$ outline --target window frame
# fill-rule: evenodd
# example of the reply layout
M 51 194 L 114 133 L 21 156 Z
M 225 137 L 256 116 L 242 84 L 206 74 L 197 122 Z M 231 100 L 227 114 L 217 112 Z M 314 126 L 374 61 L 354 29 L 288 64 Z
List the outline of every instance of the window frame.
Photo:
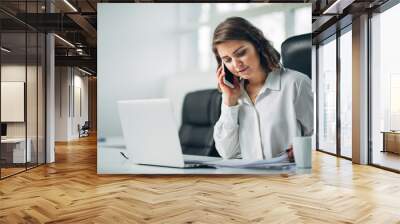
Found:
M 340 94 L 341 74 L 340 59 L 341 61 L 340 54 L 340 37 L 348 32 L 352 32 L 352 23 L 350 23 L 345 26 L 334 33 L 330 35 L 323 39 L 319 40 L 316 44 L 316 87 L 316 151 L 322 152 L 331 155 L 348 160 L 352 161 L 352 158 L 342 155 L 341 150 L 341 133 L 340 104 L 341 100 Z M 319 81 L 320 76 L 319 71 L 319 49 L 322 44 L 326 44 L 332 41 L 336 41 L 336 59 L 335 64 L 336 62 L 336 152 L 334 153 L 328 151 L 320 148 L 319 138 L 320 134 L 319 125 L 320 120 L 319 115 L 319 99 L 320 95 L 319 91 L 320 79 Z

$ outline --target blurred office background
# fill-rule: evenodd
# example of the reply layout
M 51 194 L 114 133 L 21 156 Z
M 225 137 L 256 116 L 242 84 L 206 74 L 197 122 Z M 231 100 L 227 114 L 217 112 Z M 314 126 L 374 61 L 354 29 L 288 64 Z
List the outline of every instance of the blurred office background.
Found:
M 260 28 L 278 51 L 283 41 L 292 36 L 311 32 L 311 4 L 307 3 L 302 4 L 252 3 L 233 4 L 225 3 L 212 4 L 208 3 L 194 3 L 186 4 L 98 4 L 98 128 L 98 137 L 122 136 L 118 114 L 117 105 L 118 100 L 149 98 L 168 97 L 173 100 L 174 110 L 179 128 L 181 117 L 181 109 L 184 95 L 188 92 L 199 89 L 216 88 L 215 72 L 216 68 L 216 61 L 211 49 L 212 34 L 216 26 L 227 17 L 238 16 L 246 18 L 256 26 Z

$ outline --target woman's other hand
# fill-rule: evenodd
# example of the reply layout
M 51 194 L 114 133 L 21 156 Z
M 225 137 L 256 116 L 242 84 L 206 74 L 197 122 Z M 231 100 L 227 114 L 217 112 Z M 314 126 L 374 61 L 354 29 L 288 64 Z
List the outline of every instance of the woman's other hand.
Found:
M 226 96 L 224 99 L 224 103 L 228 106 L 234 106 L 238 104 L 238 100 L 240 96 L 241 92 L 240 89 L 240 85 L 237 77 L 234 78 L 234 83 L 233 83 L 235 88 L 231 88 L 224 83 L 224 79 L 225 73 L 223 67 L 223 65 L 221 65 L 217 70 L 217 78 L 219 87 L 221 90 Z

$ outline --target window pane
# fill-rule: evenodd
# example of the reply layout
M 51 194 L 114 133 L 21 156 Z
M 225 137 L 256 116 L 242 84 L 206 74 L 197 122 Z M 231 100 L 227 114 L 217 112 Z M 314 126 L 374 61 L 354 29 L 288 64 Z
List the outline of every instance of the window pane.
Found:
M 399 121 L 400 113 L 400 102 L 399 98 L 400 94 L 400 72 L 399 74 L 393 73 L 395 74 L 391 74 L 390 79 L 390 130 L 400 130 L 400 119 Z
M 210 27 L 208 26 L 202 26 L 198 31 L 198 42 L 199 62 L 199 66 L 201 71 L 206 71 L 209 69 L 210 63 L 211 48 L 210 47 L 211 38 Z
M 218 4 L 216 5 L 216 9 L 218 13 L 225 13 L 229 12 L 233 10 L 232 7 L 233 4 L 229 3 L 224 3 L 226 4 Z
M 340 88 L 340 109 L 341 131 L 341 155 L 351 158 L 352 156 L 352 35 L 351 30 L 340 37 Z
M 179 46 L 179 54 L 180 60 L 179 67 L 180 71 L 185 71 L 190 70 L 197 67 L 198 59 L 198 54 L 194 53 L 198 51 L 198 33 L 190 32 L 180 35 Z
M 297 34 L 310 33 L 312 29 L 311 24 L 312 26 L 312 21 L 311 17 L 312 17 L 311 7 L 304 7 L 295 10 L 295 24 L 294 29 L 295 27 L 295 33 Z
M 45 34 L 40 33 L 38 39 L 39 37 L 38 54 L 38 79 L 37 77 L 38 85 L 38 160 L 38 164 L 42 164 L 45 163 L 45 109 L 46 111 L 45 104 L 45 80 L 46 82 L 45 75 L 45 63 L 46 57 L 45 46 L 46 42 L 45 38 Z
M 209 15 L 209 9 L 205 6 L 201 6 L 206 4 L 181 4 L 178 6 L 179 20 L 179 26 L 181 27 L 185 27 L 202 22 L 204 22 L 200 20 L 207 20 Z
M 284 23 L 285 25 L 285 14 L 282 12 L 274 12 L 276 13 L 271 13 L 250 18 L 250 22 L 251 22 L 257 27 L 261 29 L 265 36 L 273 45 L 276 50 L 280 52 L 282 42 L 285 40 L 286 36 Z
M 372 163 L 387 167 L 394 169 L 400 170 L 400 112 L 399 98 L 400 90 L 400 70 L 398 56 L 400 49 L 398 42 L 400 38 L 400 34 L 395 28 L 400 20 L 400 3 L 392 8 L 380 14 L 375 14 L 371 20 L 372 30 L 372 55 L 371 53 L 372 63 L 371 86 L 372 90 L 371 109 L 372 123 L 371 127 L 372 137 Z
M 217 13 L 222 13 L 235 12 L 244 11 L 253 8 L 260 7 L 268 5 L 264 3 L 238 3 L 234 4 L 230 3 L 218 3 L 220 4 L 216 4 L 216 9 Z
M 318 127 L 318 132 L 319 136 L 318 139 L 319 149 L 332 153 L 336 153 L 336 42 L 334 37 L 333 40 L 323 45 L 318 48 L 318 61 L 319 69 L 318 73 L 319 77 L 318 88 L 318 114 L 319 118 Z
M 2 168 L 1 172 L 2 178 L 25 170 L 25 162 L 31 162 L 30 139 L 26 145 L 26 129 L 25 108 L 26 74 L 27 74 L 26 57 L 26 32 L 20 32 L 18 33 L 1 33 L 1 47 L 8 50 L 1 50 L 1 120 L 2 126 L 5 126 L 5 131 L 2 131 L 2 143 L 0 147 L 1 153 L 0 163 Z M 25 149 L 28 144 L 28 150 Z
M 37 147 L 38 143 L 37 142 L 37 105 L 37 79 L 38 69 L 37 65 L 38 61 L 38 48 L 37 50 L 38 42 L 38 34 L 35 32 L 28 32 L 27 35 L 27 54 L 27 76 L 26 85 L 27 97 L 26 101 L 27 105 L 26 109 L 27 113 L 27 135 L 28 149 L 30 146 L 30 161 L 28 160 L 27 166 L 29 168 L 37 165 L 38 161 L 37 160 L 38 156 Z

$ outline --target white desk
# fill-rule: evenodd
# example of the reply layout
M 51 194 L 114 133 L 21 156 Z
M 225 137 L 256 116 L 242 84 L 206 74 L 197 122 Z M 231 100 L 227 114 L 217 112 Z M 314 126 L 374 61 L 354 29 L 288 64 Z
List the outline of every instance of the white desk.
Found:
M 253 169 L 231 168 L 174 168 L 143 165 L 138 165 L 123 157 L 120 153 L 126 151 L 123 146 L 123 141 L 117 139 L 107 140 L 107 144 L 103 143 L 99 143 L 97 150 L 97 173 L 100 174 L 260 174 L 264 175 L 283 174 L 306 174 L 311 173 L 311 169 L 295 169 L 297 168 L 279 170 L 269 169 Z M 110 143 L 119 143 L 117 147 L 112 147 Z M 194 159 L 196 159 L 194 155 Z
M 31 162 L 31 139 L 27 137 L 27 144 L 28 142 L 25 152 L 25 138 L 7 138 L 5 139 L 1 139 L 1 144 L 6 146 L 11 145 L 13 146 L 12 150 L 13 152 L 12 154 L 13 158 L 12 162 L 15 163 L 25 163 L 25 159 L 27 158 L 27 162 Z

